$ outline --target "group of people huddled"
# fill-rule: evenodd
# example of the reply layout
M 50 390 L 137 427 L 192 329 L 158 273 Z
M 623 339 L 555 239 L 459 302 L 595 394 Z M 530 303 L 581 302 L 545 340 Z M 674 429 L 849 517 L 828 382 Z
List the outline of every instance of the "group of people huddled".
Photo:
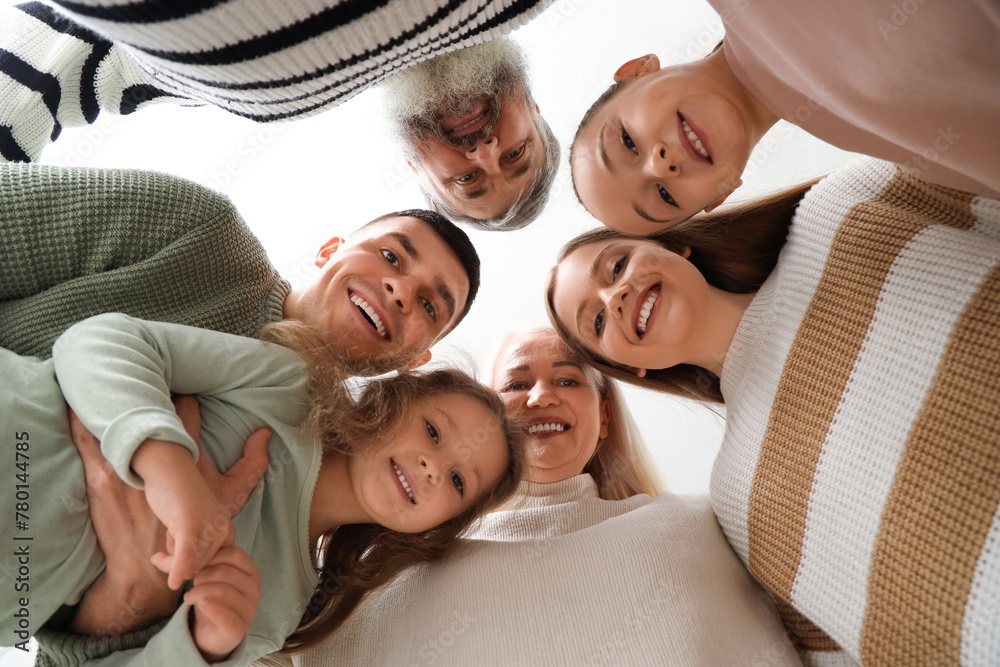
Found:
M 623 64 L 582 120 L 567 152 L 576 196 L 601 226 L 567 242 L 537 297 L 545 300 L 552 327 L 507 335 L 484 385 L 458 369 L 424 370 L 432 346 L 466 317 L 480 287 L 480 257 L 456 222 L 498 232 L 547 223 L 544 207 L 560 163 L 560 145 L 529 92 L 524 53 L 504 35 L 544 11 L 552 0 L 321 2 L 239 0 L 187 3 L 52 0 L 8 7 L 0 16 L 0 356 L 0 416 L 7 478 L 0 490 L 10 517 L 0 525 L 1 645 L 23 650 L 36 637 L 39 665 L 612 664 L 997 665 L 1000 656 L 1000 10 L 983 0 L 923 4 L 901 25 L 885 23 L 895 4 L 855 0 L 791 10 L 776 0 L 710 0 L 727 29 L 722 43 L 697 62 L 664 67 L 650 54 Z M 319 247 L 315 279 L 295 289 L 279 274 L 226 196 L 170 175 L 135 170 L 52 167 L 33 163 L 62 129 L 164 102 L 213 105 L 262 123 L 316 114 L 377 83 L 384 88 L 389 117 L 429 207 L 388 213 Z M 705 497 L 665 492 L 618 387 L 620 381 L 725 408 L 726 428 Z M 782 118 L 840 148 L 870 155 L 825 177 L 760 198 L 727 205 L 758 140 Z

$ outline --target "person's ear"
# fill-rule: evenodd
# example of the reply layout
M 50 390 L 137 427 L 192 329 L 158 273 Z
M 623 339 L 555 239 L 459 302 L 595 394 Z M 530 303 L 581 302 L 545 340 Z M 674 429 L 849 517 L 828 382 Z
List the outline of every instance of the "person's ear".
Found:
M 622 65 L 614 74 L 614 82 L 627 82 L 656 71 L 660 70 L 660 63 L 656 54 L 647 54 L 647 55 L 631 60 Z
M 535 102 L 535 107 L 536 113 L 540 114 L 540 109 L 538 104 L 536 103 Z
M 678 253 L 680 255 L 686 259 L 690 257 L 692 250 L 690 246 L 683 246 Z
M 720 205 L 725 202 L 728 197 L 739 187 L 743 184 L 742 179 L 738 179 L 731 189 L 726 192 L 719 198 L 704 208 L 704 213 L 709 213 Z
M 430 361 L 432 354 L 430 350 L 428 350 L 419 355 L 418 357 L 396 371 L 402 373 L 416 369 Z
M 609 426 L 611 418 L 611 410 L 610 401 L 605 399 L 601 401 L 599 408 L 600 414 L 600 427 L 599 438 L 603 440 L 607 438 L 609 433 Z
M 325 266 L 332 256 L 338 250 L 341 245 L 345 243 L 345 239 L 341 237 L 335 236 L 322 245 L 317 253 L 314 263 L 317 267 L 321 268 Z
M 636 368 L 636 373 L 637 377 L 641 379 L 645 377 L 647 372 L 647 370 L 642 368 L 638 368 L 637 370 Z

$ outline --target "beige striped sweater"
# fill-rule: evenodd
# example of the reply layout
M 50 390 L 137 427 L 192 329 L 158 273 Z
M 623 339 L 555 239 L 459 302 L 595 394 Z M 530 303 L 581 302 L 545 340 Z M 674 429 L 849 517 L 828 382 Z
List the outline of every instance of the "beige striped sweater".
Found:
M 817 665 L 856 660 L 868 665 L 1000 665 L 1000 249 L 1000 202 L 926 184 L 886 163 L 868 159 L 843 169 L 814 187 L 800 207 L 778 265 L 745 314 L 726 359 L 721 379 L 727 406 L 727 431 L 710 481 L 713 504 L 727 538 L 753 574 L 777 600 L 785 621 Z

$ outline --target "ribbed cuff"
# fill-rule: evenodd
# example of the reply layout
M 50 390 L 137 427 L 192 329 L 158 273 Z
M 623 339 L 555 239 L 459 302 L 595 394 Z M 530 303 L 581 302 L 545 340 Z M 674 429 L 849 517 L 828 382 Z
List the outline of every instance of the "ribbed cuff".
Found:
M 163 619 L 146 628 L 118 635 L 110 635 L 95 637 L 72 634 L 60 631 L 68 623 L 76 607 L 63 606 L 35 636 L 39 647 L 34 667 L 77 667 L 91 660 L 96 660 L 120 651 L 144 647 L 149 640 L 153 636 L 165 626 L 169 619 Z

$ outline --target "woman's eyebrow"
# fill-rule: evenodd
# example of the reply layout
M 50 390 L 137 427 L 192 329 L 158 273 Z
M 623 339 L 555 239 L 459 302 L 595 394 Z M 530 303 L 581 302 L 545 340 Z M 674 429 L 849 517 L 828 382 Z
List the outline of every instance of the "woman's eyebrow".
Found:
M 598 154 L 607 171 L 613 174 L 615 173 L 615 169 L 609 158 L 605 148 L 604 137 L 606 126 L 604 126 L 599 133 L 598 138 Z
M 675 218 L 669 217 L 662 220 L 654 218 L 643 209 L 642 209 L 638 203 L 634 202 L 632 204 L 633 208 L 638 215 L 647 221 L 658 224 L 664 224 L 673 222 Z

